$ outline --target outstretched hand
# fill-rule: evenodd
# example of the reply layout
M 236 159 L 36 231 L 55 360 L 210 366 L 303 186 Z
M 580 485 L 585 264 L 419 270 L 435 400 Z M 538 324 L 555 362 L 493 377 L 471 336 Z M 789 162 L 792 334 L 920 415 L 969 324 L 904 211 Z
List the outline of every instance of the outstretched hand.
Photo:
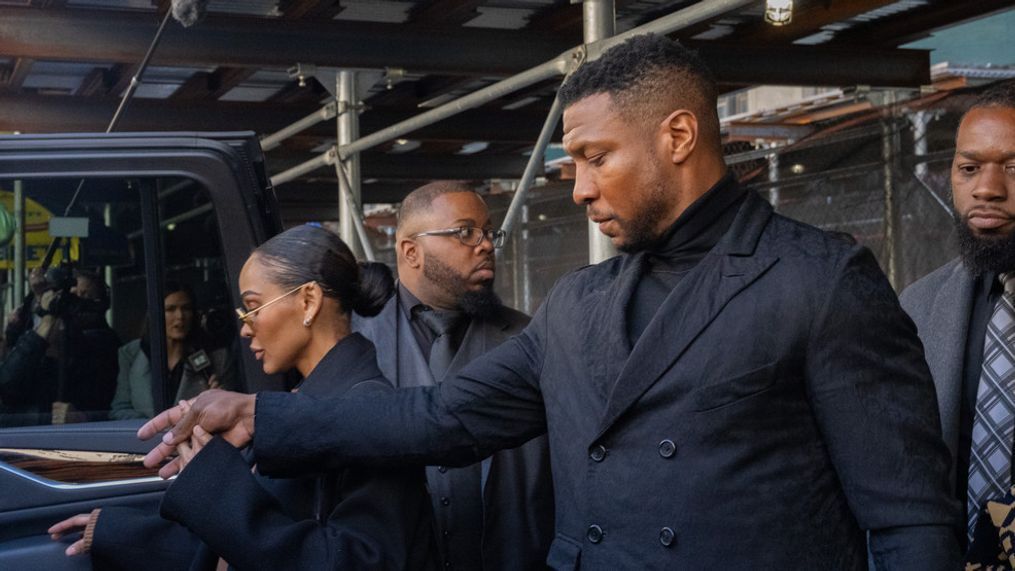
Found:
M 246 446 L 252 440 L 254 433 L 254 413 L 256 401 L 256 396 L 214 389 L 206 391 L 190 401 L 185 401 L 159 414 L 139 429 L 138 437 L 143 440 L 151 439 L 160 432 L 168 430 L 160 443 L 147 454 L 144 461 L 145 467 L 155 467 L 170 458 L 179 445 L 188 441 L 191 437 L 195 426 L 199 425 L 206 433 L 220 435 L 231 444 L 239 448 Z M 159 475 L 164 478 L 177 474 L 185 463 L 178 458 L 174 458 L 159 470 Z

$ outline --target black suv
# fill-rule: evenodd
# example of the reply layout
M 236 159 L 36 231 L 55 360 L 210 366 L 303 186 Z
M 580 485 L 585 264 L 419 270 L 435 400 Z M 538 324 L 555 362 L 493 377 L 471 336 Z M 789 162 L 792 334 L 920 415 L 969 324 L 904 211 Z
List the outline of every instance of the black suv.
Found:
M 174 403 L 173 379 L 167 368 L 137 365 L 136 354 L 143 349 L 149 362 L 165 362 L 167 329 L 166 283 L 183 283 L 195 295 L 186 333 L 199 332 L 208 348 L 228 355 L 232 388 L 249 391 L 282 388 L 281 379 L 266 376 L 238 338 L 234 308 L 240 305 L 236 284 L 241 266 L 253 248 L 282 229 L 274 193 L 266 176 L 262 152 L 253 133 L 128 133 L 0 137 L 0 229 L 0 269 L 4 270 L 2 315 L 5 331 L 0 362 L 0 569 L 88 569 L 89 557 L 64 557 L 65 544 L 50 540 L 45 530 L 56 521 L 106 505 L 156 506 L 167 484 L 139 462 L 152 444 L 138 441 L 134 433 L 146 418 Z M 96 311 L 83 292 L 73 290 L 73 280 L 36 275 L 34 287 L 25 286 L 22 292 L 58 291 L 64 302 L 51 306 L 61 327 L 41 329 L 42 312 L 30 312 L 31 299 L 16 299 L 13 279 L 40 265 L 50 244 L 59 236 L 53 267 L 63 268 L 65 277 L 85 268 L 101 283 L 102 311 Z M 23 239 L 17 240 L 10 231 L 16 213 L 24 213 Z M 24 244 L 24 256 L 13 255 L 14 243 Z

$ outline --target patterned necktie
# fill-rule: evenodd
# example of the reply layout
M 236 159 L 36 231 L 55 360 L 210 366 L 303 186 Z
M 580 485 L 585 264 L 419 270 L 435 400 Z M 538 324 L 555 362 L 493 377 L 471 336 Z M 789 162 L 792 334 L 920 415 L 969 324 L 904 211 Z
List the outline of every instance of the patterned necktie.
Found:
M 419 312 L 419 317 L 433 332 L 436 336 L 431 347 L 429 358 L 429 366 L 435 382 L 440 382 L 450 366 L 455 354 L 455 349 L 452 344 L 453 331 L 461 316 L 456 312 L 431 310 Z
M 979 512 L 988 501 L 1003 497 L 1012 486 L 1011 472 L 1013 435 L 1015 431 L 1015 325 L 1015 308 L 1012 303 L 1015 292 L 1015 272 L 999 276 L 1005 290 L 997 302 L 988 325 L 984 343 L 984 352 L 981 376 L 976 399 L 970 456 L 968 488 L 968 533 L 971 540 Z

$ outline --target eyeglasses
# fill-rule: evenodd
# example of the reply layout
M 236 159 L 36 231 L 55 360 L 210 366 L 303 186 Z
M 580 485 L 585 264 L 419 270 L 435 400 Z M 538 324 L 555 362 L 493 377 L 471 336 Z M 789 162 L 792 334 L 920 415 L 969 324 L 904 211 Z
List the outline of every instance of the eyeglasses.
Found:
M 493 244 L 494 248 L 501 248 L 505 242 L 506 233 L 502 230 L 484 229 L 471 226 L 460 227 L 423 232 L 412 235 L 411 238 L 423 236 L 455 236 L 464 245 L 472 247 L 480 246 L 484 238 L 488 239 Z
M 245 312 L 242 308 L 235 308 L 238 318 L 240 322 L 249 324 L 252 322 L 252 318 L 259 312 L 269 306 L 300 290 L 304 287 L 315 282 L 307 282 L 255 308 Z

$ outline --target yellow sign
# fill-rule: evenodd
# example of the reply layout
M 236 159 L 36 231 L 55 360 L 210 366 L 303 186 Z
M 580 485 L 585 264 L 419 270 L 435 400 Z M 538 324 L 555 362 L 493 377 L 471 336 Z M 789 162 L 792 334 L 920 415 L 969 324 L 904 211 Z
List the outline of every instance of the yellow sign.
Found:
M 26 267 L 30 269 L 39 267 L 52 240 L 48 233 L 49 221 L 52 217 L 52 213 L 33 199 L 25 197 L 25 253 Z M 0 269 L 13 269 L 13 247 L 0 248 Z M 14 197 L 13 192 L 0 190 L 0 202 L 10 213 L 14 213 Z M 80 238 L 71 238 L 69 247 L 71 260 L 79 259 Z M 62 248 L 56 252 L 53 261 L 53 265 L 60 263 L 63 259 L 64 252 Z

